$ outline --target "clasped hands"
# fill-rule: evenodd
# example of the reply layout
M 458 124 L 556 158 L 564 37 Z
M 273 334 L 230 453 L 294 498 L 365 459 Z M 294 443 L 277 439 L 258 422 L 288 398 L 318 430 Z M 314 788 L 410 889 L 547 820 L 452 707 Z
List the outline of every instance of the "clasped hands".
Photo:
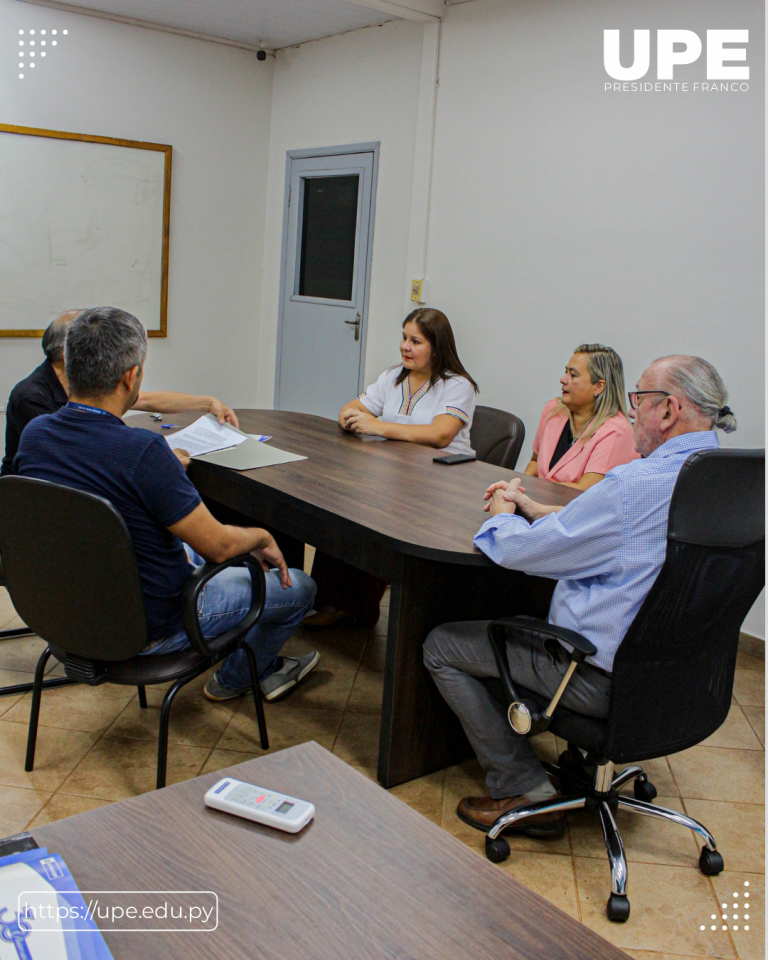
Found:
M 384 430 L 383 423 L 371 414 L 367 412 L 353 409 L 345 412 L 342 416 L 341 421 L 342 428 L 349 432 L 363 435 L 376 436 L 384 436 Z
M 503 513 L 513 514 L 517 512 L 530 521 L 541 515 L 542 505 L 538 504 L 525 494 L 525 488 L 521 486 L 521 481 L 518 477 L 508 482 L 500 481 L 493 484 L 488 488 L 484 496 L 485 504 L 483 510 L 494 516 Z

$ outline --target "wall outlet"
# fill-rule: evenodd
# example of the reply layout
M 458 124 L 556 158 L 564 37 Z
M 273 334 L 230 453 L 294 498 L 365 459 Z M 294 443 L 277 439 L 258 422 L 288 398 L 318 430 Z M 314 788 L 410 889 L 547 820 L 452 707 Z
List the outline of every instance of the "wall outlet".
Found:
M 420 303 L 426 303 L 428 296 L 428 281 L 425 279 L 413 279 L 411 282 L 411 291 L 410 298 L 411 302 Z

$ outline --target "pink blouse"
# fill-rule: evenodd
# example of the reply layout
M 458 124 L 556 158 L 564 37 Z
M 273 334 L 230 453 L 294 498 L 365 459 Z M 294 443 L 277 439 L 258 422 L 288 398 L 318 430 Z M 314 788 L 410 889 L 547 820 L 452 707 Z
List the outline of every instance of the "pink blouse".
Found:
M 533 451 L 537 454 L 538 474 L 540 478 L 560 482 L 578 483 L 585 473 L 605 474 L 614 467 L 629 462 L 640 457 L 634 448 L 634 431 L 628 420 L 620 412 L 605 422 L 584 442 L 576 441 L 550 471 L 549 464 L 565 424 L 565 417 L 550 415 L 559 402 L 555 398 L 545 405 L 537 432 L 533 442 Z

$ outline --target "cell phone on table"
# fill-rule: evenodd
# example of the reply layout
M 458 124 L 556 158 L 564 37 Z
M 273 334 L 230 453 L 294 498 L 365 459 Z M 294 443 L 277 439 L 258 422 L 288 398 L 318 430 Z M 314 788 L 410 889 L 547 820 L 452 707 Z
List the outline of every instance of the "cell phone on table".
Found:
M 453 455 L 449 455 L 433 458 L 433 462 L 446 465 L 451 465 L 468 462 L 472 462 L 476 460 L 476 456 L 470 455 L 455 454 Z

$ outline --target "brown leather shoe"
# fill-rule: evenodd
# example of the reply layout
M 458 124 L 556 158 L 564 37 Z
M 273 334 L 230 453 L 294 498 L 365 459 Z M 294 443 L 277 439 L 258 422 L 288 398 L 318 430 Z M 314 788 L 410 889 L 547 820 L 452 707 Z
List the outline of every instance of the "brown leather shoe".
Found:
M 324 628 L 332 626 L 341 621 L 352 619 L 352 614 L 348 612 L 331 606 L 327 606 L 316 612 L 305 617 L 302 621 L 302 626 L 314 629 Z
M 481 797 L 465 797 L 459 803 L 456 811 L 459 818 L 470 826 L 487 833 L 500 815 L 528 805 L 531 801 L 524 796 L 496 799 L 487 796 Z M 518 833 L 540 839 L 554 838 L 562 834 L 567 824 L 567 818 L 565 814 L 554 812 L 534 815 L 524 819 L 505 829 L 504 833 Z

